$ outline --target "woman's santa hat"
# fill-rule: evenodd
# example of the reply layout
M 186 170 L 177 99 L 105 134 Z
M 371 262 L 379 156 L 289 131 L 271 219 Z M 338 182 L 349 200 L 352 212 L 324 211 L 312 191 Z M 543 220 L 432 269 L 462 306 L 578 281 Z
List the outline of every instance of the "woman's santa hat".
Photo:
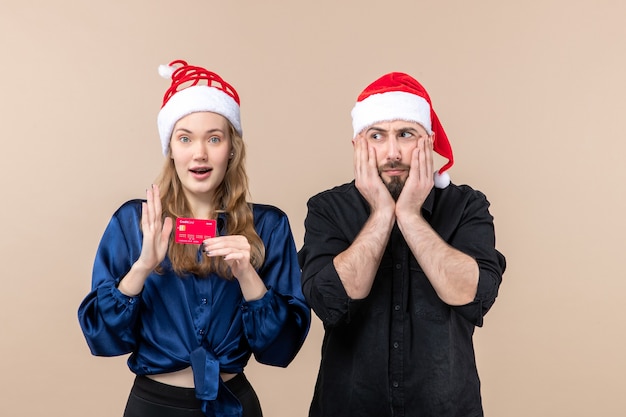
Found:
M 183 117 L 195 112 L 212 112 L 222 115 L 231 123 L 237 133 L 241 136 L 242 132 L 240 117 L 240 102 L 238 94 L 235 89 L 218 75 L 201 67 L 191 66 L 182 60 L 176 60 L 167 65 L 159 65 L 159 74 L 164 78 L 171 79 L 171 85 L 164 95 L 162 107 L 158 115 L 158 128 L 162 146 L 163 154 L 167 156 L 171 137 L 175 123 Z
M 453 153 L 446 134 L 436 114 L 432 108 L 432 104 L 428 93 L 420 83 L 406 73 L 392 72 L 383 76 L 371 84 L 360 94 L 354 107 L 351 111 L 353 128 L 355 137 L 366 128 L 378 123 L 386 121 L 402 120 L 418 123 L 426 129 L 429 134 L 434 134 L 434 151 L 449 161 L 435 173 L 435 188 L 446 188 L 450 183 L 450 177 L 446 171 L 453 165 Z

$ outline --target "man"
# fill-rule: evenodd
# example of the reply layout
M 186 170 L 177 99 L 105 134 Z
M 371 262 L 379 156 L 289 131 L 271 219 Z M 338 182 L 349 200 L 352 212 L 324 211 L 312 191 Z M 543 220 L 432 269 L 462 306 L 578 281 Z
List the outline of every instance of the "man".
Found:
M 452 151 L 446 135 L 432 107 L 429 95 L 415 79 L 403 73 L 389 73 L 375 81 L 362 92 L 352 111 L 355 180 L 316 195 L 309 200 L 304 244 L 299 254 L 305 298 L 324 324 L 325 331 L 320 368 L 309 416 L 314 417 L 356 416 L 475 417 L 483 415 L 472 337 L 475 326 L 482 326 L 484 315 L 494 303 L 505 267 L 505 259 L 495 248 L 494 225 L 485 196 L 469 187 L 452 184 L 447 171 L 453 164 Z M 434 151 L 449 161 L 434 173 Z

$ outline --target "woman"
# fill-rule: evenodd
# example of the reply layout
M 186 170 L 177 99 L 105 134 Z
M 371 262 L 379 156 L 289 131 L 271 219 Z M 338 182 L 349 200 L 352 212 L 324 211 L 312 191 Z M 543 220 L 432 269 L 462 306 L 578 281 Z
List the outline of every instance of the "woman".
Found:
M 247 203 L 248 188 L 238 95 L 234 88 L 214 73 L 179 60 L 160 68 L 161 75 L 172 77 L 172 84 L 166 94 L 157 120 L 163 153 L 168 157 L 157 184 L 147 189 L 145 201 L 131 200 L 122 205 L 113 216 L 100 242 L 93 267 L 92 290 L 79 307 L 79 322 L 93 355 L 112 356 L 131 353 L 127 364 L 136 377 L 126 406 L 125 417 L 146 416 L 262 416 L 259 400 L 242 371 L 253 353 L 260 363 L 284 367 L 289 364 L 302 346 L 310 325 L 310 311 L 300 290 L 300 273 L 294 241 L 286 214 L 273 206 Z M 218 233 L 199 244 L 179 243 L 172 234 L 176 218 L 215 219 Z M 173 234 L 183 233 L 180 227 Z

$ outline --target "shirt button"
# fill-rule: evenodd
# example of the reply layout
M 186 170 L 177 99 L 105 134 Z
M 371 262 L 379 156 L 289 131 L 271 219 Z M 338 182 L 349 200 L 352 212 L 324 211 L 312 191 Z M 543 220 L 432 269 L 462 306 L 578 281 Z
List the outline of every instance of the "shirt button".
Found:
M 398 270 L 402 269 L 401 268 L 401 263 L 400 265 L 399 263 L 395 265 L 395 268 Z
M 394 388 L 398 388 L 399 387 L 399 383 L 397 381 L 393 381 L 393 382 L 392 384 Z
M 206 305 L 208 301 L 206 298 L 202 298 L 201 300 L 201 304 L 204 305 Z
M 399 311 L 400 309 L 400 305 L 395 304 L 397 305 L 394 306 L 394 310 Z
M 393 347 L 397 349 L 399 347 L 399 343 L 398 342 L 394 342 L 393 345 Z
M 204 329 L 200 329 L 198 333 L 201 335 L 204 335 L 205 332 Z

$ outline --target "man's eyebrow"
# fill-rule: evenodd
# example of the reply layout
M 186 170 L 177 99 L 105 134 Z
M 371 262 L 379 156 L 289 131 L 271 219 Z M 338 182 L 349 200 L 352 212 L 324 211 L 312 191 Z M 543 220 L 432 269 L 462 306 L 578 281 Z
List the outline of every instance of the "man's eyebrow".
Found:
M 406 127 L 401 127 L 397 129 L 393 130 L 396 132 L 409 132 L 409 131 L 414 133 L 421 134 L 420 130 L 414 127 L 408 126 Z
M 418 136 L 428 135 L 428 133 L 424 127 L 420 124 L 415 124 L 417 125 L 407 125 L 401 126 L 393 130 L 394 133 L 398 133 L 409 132 L 414 134 Z
M 369 128 L 368 128 L 366 132 L 366 133 L 373 130 L 373 131 L 382 132 L 387 132 L 387 129 L 381 128 L 382 127 L 373 126 Z
M 379 127 L 375 126 L 371 126 L 373 127 L 368 128 L 366 132 L 367 133 L 371 131 L 381 132 L 385 132 L 385 133 L 390 131 L 394 133 L 405 132 L 410 132 L 418 134 L 422 134 L 418 128 L 411 126 L 404 126 L 397 128 L 389 130 Z

